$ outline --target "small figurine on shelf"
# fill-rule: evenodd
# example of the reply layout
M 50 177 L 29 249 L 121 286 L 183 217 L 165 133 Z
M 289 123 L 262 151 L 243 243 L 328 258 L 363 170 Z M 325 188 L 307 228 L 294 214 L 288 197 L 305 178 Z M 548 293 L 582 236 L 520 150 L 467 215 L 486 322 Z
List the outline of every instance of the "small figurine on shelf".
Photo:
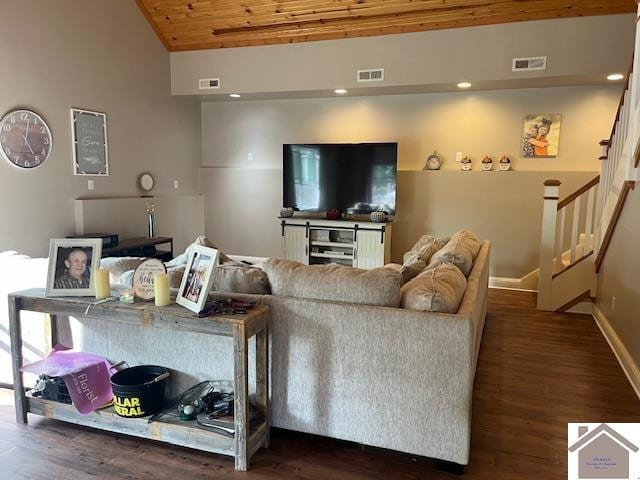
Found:
M 462 158 L 461 163 L 461 170 L 464 171 L 471 171 L 472 169 L 472 162 L 470 157 L 466 155 Z
M 375 223 L 383 223 L 387 221 L 387 214 L 385 210 L 381 207 L 376 210 L 370 213 L 370 220 Z
M 501 159 L 500 158 L 499 167 L 500 171 L 507 171 L 511 169 L 511 162 L 510 158 L 506 155 L 503 155 Z
M 326 212 L 326 219 L 329 220 L 341 220 L 342 218 L 342 213 L 340 210 L 336 209 L 331 209 Z
M 437 154 L 435 150 L 434 150 L 433 154 L 428 157 L 424 166 L 423 170 L 438 170 L 442 167 L 441 166 L 442 163 L 440 158 Z
M 280 211 L 280 217 L 283 218 L 289 218 L 293 216 L 294 212 L 294 208 L 292 207 L 282 207 Z
M 485 155 L 483 159 L 482 160 L 482 170 L 485 171 L 492 171 L 493 162 L 492 158 L 488 155 Z

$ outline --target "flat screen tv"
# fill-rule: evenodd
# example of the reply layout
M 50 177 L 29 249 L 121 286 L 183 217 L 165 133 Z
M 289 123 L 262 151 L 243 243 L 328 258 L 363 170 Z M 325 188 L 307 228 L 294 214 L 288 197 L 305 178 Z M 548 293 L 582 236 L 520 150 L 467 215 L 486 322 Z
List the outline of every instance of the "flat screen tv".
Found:
M 320 212 L 337 209 L 345 213 L 356 214 L 367 214 L 380 208 L 391 215 L 395 214 L 397 174 L 397 143 L 361 143 L 357 144 L 283 144 L 283 206 L 297 207 L 300 211 L 313 212 Z

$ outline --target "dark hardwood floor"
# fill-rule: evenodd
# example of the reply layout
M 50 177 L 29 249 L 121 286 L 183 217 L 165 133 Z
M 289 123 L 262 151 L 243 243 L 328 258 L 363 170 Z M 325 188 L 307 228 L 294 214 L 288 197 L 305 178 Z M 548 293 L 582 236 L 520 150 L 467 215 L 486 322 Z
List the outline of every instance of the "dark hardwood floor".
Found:
M 3 479 L 180 479 L 205 478 L 228 479 L 338 479 L 345 480 L 376 479 L 534 479 L 566 479 L 567 461 L 567 422 L 640 422 L 640 403 L 591 317 L 582 315 L 544 313 L 535 311 L 533 294 L 491 289 L 489 310 L 475 383 L 471 459 L 464 475 L 460 477 L 437 471 L 429 459 L 328 439 L 274 429 L 271 447 L 255 456 L 249 473 L 234 472 L 233 459 L 92 430 L 30 415 L 30 425 L 16 425 L 8 391 L 0 394 L 0 473 Z

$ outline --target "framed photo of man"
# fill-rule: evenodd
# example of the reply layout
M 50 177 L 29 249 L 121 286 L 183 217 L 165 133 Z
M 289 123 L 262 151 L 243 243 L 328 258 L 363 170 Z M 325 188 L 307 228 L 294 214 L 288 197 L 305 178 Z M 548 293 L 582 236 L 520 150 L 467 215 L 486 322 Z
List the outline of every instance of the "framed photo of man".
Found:
M 99 268 L 100 264 L 102 245 L 102 239 L 50 239 L 49 262 L 46 290 L 46 296 L 95 296 L 95 282 L 94 273 Z
M 204 309 L 213 280 L 213 271 L 218 261 L 219 251 L 215 249 L 197 245 L 194 245 L 191 249 L 176 300 L 176 303 L 197 313 L 201 312 Z

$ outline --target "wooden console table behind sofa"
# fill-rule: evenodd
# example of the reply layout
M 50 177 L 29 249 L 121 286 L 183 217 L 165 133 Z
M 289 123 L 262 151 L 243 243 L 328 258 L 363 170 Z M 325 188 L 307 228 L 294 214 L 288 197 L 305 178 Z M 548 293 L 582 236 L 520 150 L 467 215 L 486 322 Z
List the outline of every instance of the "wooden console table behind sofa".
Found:
M 43 289 L 32 289 L 8 295 L 8 299 L 16 416 L 18 422 L 27 423 L 27 412 L 72 423 L 160 441 L 206 451 L 235 457 L 236 470 L 247 470 L 250 459 L 258 449 L 269 445 L 269 406 L 268 402 L 269 382 L 268 325 L 269 307 L 257 306 L 244 315 L 219 315 L 212 317 L 202 318 L 175 304 L 165 307 L 156 307 L 153 303 L 143 302 L 127 304 L 114 301 L 91 305 L 96 299 L 85 297 L 68 297 L 46 298 Z M 235 412 L 235 437 L 231 438 L 197 427 L 191 422 L 160 420 L 148 424 L 148 418 L 123 418 L 116 415 L 111 407 L 86 415 L 79 414 L 72 405 L 26 396 L 21 369 L 23 363 L 20 313 L 23 310 L 52 314 L 52 337 L 56 331 L 56 315 L 79 317 L 86 316 L 108 322 L 171 330 L 224 336 L 233 338 Z M 249 428 L 248 415 L 248 340 L 256 334 L 256 405 L 262 414 L 263 420 Z

